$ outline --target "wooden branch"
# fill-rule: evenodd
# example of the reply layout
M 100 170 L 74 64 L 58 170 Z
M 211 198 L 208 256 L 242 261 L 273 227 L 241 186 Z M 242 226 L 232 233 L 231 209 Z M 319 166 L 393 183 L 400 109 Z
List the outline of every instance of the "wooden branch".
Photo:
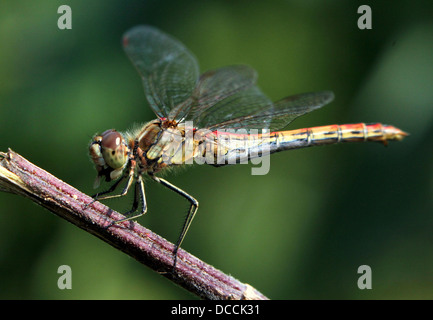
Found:
M 176 269 L 172 269 L 174 245 L 163 238 L 135 222 L 125 222 L 110 226 L 112 222 L 122 219 L 122 215 L 99 202 L 92 203 L 93 199 L 55 177 L 49 173 L 31 163 L 20 155 L 9 149 L 8 153 L 0 152 L 0 191 L 11 192 L 28 198 L 59 216 L 94 235 L 116 248 L 120 250 L 201 298 L 208 299 L 240 299 L 263 300 L 268 298 L 249 285 L 243 283 L 205 263 L 182 249 L 179 248 Z

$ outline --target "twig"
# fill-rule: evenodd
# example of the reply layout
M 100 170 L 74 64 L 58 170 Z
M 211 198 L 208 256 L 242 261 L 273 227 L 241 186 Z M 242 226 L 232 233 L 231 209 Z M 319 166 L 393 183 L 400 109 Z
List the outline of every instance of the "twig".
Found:
M 117 212 L 98 202 L 92 203 L 92 198 L 84 194 L 28 161 L 20 155 L 9 149 L 8 153 L 0 152 L 0 191 L 11 192 L 28 198 L 70 222 L 92 234 L 125 253 L 196 295 L 205 299 L 244 299 L 263 300 L 267 298 L 251 286 L 243 283 L 225 274 L 183 250 L 179 248 L 176 269 L 172 269 L 174 245 L 163 238 L 135 222 L 124 222 L 109 227 L 113 221 L 120 220 L 123 216 Z

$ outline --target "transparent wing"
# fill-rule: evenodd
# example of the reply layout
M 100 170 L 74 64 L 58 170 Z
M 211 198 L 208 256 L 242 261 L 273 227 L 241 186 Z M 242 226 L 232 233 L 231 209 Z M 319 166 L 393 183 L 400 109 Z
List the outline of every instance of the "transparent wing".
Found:
M 246 100 L 248 94 L 257 89 L 254 85 L 257 78 L 257 74 L 255 70 L 247 66 L 240 65 L 230 66 L 208 71 L 201 76 L 188 105 L 189 109 L 187 119 L 194 121 L 196 126 L 208 126 L 222 122 L 232 117 L 236 114 L 241 115 L 250 113 L 254 108 L 254 104 L 239 100 L 240 99 Z M 267 103 L 262 105 L 269 105 L 269 100 L 266 98 Z M 256 99 L 258 95 L 265 97 L 261 94 L 256 93 Z
M 131 29 L 124 34 L 123 39 L 124 50 L 138 71 L 142 79 L 146 97 L 151 107 L 158 117 L 164 117 L 168 118 L 170 111 L 187 100 L 191 95 L 197 82 L 199 75 L 199 69 L 197 60 L 194 56 L 182 43 L 157 29 L 150 26 L 138 26 Z M 187 107 L 183 109 L 187 112 Z M 178 115 L 182 117 L 185 115 Z
M 198 128 L 205 128 L 212 130 L 232 128 L 261 129 L 268 129 L 275 131 L 285 127 L 296 118 L 302 115 L 317 109 L 327 104 L 333 100 L 334 94 L 329 91 L 316 92 L 300 94 L 285 98 L 275 103 L 267 103 L 264 95 L 255 87 L 249 90 L 233 95 L 227 105 L 234 110 L 234 114 L 226 114 L 226 120 L 219 123 L 214 123 L 212 113 L 217 115 L 220 111 L 219 108 L 214 110 L 211 109 L 207 111 L 209 119 L 199 122 L 205 125 Z M 221 111 L 227 108 L 220 103 L 214 107 L 221 106 Z M 242 114 L 244 109 L 256 111 Z M 251 105 L 245 108 L 245 104 Z M 237 113 L 236 110 L 242 110 Z
M 196 128 L 239 128 L 244 127 L 248 124 L 247 121 L 248 116 L 263 110 L 267 107 L 272 104 L 271 100 L 263 94 L 257 86 L 251 86 L 244 90 L 240 91 L 228 96 L 214 104 L 210 107 L 205 109 L 201 109 L 200 112 L 192 114 L 192 120 Z M 269 127 L 270 117 L 264 118 L 261 127 Z
M 155 113 L 159 116 L 180 121 L 186 118 L 193 121 L 194 127 L 211 129 L 236 128 L 258 129 L 265 128 L 277 130 L 286 126 L 297 117 L 316 109 L 330 102 L 333 98 L 333 93 L 328 91 L 302 94 L 286 98 L 275 103 L 271 102 L 260 90 L 255 84 L 257 76 L 254 70 L 246 66 L 232 66 L 209 71 L 203 74 L 198 81 L 199 70 L 197 61 L 193 55 L 182 43 L 151 26 L 137 26 L 125 33 L 123 40 L 125 51 L 141 75 L 147 100 Z

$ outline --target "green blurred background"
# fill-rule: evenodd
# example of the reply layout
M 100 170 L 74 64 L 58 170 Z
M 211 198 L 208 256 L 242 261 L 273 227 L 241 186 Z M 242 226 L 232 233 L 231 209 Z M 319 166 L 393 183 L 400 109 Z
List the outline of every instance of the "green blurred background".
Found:
M 252 65 L 259 73 L 258 85 L 274 100 L 305 91 L 334 90 L 336 100 L 324 108 L 295 121 L 290 128 L 340 123 L 381 122 L 397 126 L 411 134 L 407 139 L 386 148 L 379 144 L 350 144 L 304 149 L 272 155 L 269 175 L 252 177 L 250 166 L 243 165 L 221 168 L 197 165 L 165 177 L 200 200 L 200 208 L 182 247 L 225 272 L 253 286 L 272 299 L 433 299 L 433 152 L 431 139 L 433 132 L 433 3 L 429 1 L 376 1 L 370 4 L 373 14 L 373 30 L 357 29 L 359 1 L 180 1 L 176 0 L 130 1 L 0 1 L 0 151 L 11 148 L 41 167 L 86 193 L 91 194 L 95 172 L 87 154 L 88 143 L 94 133 L 110 128 L 125 130 L 133 125 L 153 119 L 154 115 L 147 106 L 139 77 L 122 50 L 121 35 L 136 24 L 151 24 L 180 39 L 199 58 L 201 70 L 239 63 Z M 196 299 L 192 295 L 120 252 L 26 199 L 10 194 L 0 193 L 0 299 Z M 145 186 L 150 211 L 139 222 L 173 242 L 177 239 L 188 205 L 184 199 L 152 182 Z M 373 272 L 373 290 L 360 290 L 357 286 L 359 265 L 369 265 Z M 70 5 L 73 17 L 72 30 L 59 30 L 57 8 L 62 4 Z M 72 290 L 59 290 L 57 268 L 65 264 L 72 267 Z M 133 200 L 129 199 L 106 202 L 117 210 L 126 211 Z

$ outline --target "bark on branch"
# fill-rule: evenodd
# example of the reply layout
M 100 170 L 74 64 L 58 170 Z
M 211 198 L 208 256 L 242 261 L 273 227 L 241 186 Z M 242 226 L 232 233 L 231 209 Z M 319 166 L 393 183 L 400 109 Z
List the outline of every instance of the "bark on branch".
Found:
M 121 219 L 122 215 L 99 202 L 92 203 L 93 199 L 55 177 L 49 173 L 31 163 L 20 155 L 9 149 L 8 153 L 0 152 L 0 190 L 17 194 L 29 198 L 57 215 L 92 234 L 125 253 L 201 298 L 208 299 L 244 299 L 263 300 L 268 298 L 249 285 L 241 282 L 209 265 L 180 248 L 178 254 L 176 269 L 172 269 L 174 245 L 163 238 L 135 222 L 124 222 L 109 227 L 113 221 Z

